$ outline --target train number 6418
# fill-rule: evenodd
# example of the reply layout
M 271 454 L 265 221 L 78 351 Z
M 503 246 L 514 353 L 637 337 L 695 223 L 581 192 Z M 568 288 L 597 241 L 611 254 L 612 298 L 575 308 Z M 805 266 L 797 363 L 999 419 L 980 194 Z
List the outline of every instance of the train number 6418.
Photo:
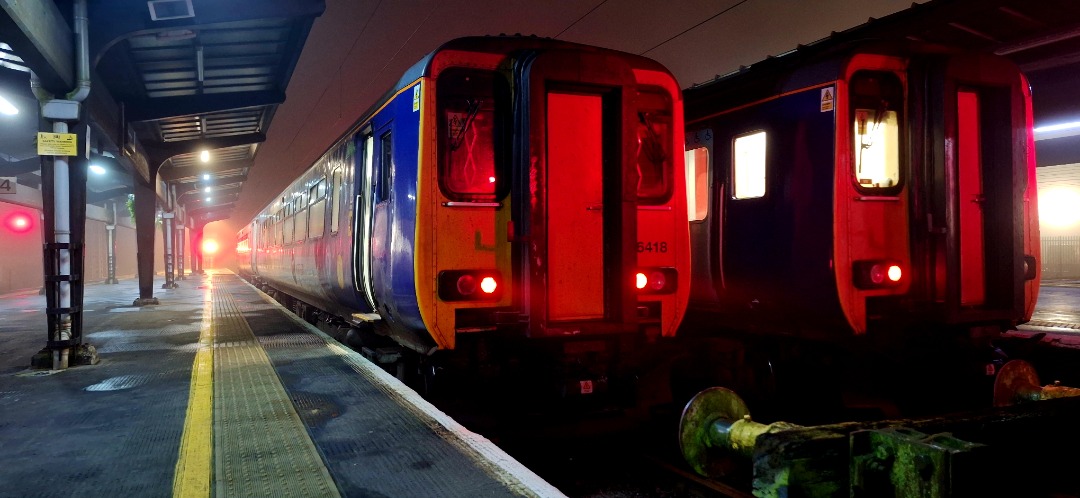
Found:
M 668 244 L 666 241 L 656 242 L 649 242 L 637 241 L 637 252 L 641 253 L 644 252 L 649 252 L 666 253 L 668 250 Z

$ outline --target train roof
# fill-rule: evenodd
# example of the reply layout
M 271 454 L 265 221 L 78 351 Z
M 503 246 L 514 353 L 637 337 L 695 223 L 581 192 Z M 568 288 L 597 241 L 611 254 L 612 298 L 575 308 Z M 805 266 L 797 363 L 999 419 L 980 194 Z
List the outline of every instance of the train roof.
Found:
M 937 15 L 951 8 L 947 3 L 931 2 L 927 4 L 914 4 L 911 8 L 879 19 L 871 18 L 864 24 L 839 32 L 833 32 L 829 36 L 805 45 L 801 44 L 789 51 L 740 68 L 706 82 L 694 84 L 684 89 L 687 121 L 693 121 L 703 113 L 712 113 L 719 109 L 729 108 L 836 79 L 846 60 L 855 53 L 903 54 L 916 52 L 927 53 L 936 51 L 942 53 L 979 50 L 987 53 L 989 49 L 937 40 L 929 40 L 912 34 L 912 25 L 916 25 L 930 16 Z

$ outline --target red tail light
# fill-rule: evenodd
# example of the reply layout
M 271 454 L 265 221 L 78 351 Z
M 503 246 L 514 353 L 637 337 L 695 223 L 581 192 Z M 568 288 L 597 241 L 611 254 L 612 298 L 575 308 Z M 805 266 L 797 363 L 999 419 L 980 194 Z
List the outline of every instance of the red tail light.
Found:
M 28 233 L 33 227 L 33 222 L 31 217 L 29 214 L 22 212 L 17 212 L 8 216 L 5 222 L 6 227 L 14 233 Z
M 895 287 L 901 285 L 903 282 L 904 271 L 899 263 L 891 261 L 855 261 L 853 271 L 853 278 L 856 287 L 862 289 L 873 289 Z
M 439 298 L 445 301 L 498 301 L 501 297 L 501 275 L 496 270 L 447 270 L 439 273 L 437 280 Z
M 642 268 L 637 271 L 635 275 L 634 285 L 639 294 L 664 294 L 675 293 L 677 286 L 677 271 L 673 268 Z

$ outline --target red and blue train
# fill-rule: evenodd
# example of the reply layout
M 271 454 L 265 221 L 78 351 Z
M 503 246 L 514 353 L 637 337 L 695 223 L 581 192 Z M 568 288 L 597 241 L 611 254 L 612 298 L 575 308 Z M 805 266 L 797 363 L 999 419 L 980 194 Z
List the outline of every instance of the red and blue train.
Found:
M 349 342 L 387 358 L 413 358 L 402 363 L 430 374 L 439 363 L 504 374 L 514 368 L 557 374 L 560 394 L 601 393 L 617 378 L 627 377 L 649 343 L 674 334 L 683 316 L 689 295 L 690 247 L 686 215 L 681 88 L 661 64 L 637 55 L 536 37 L 491 36 L 455 39 L 439 47 L 409 69 L 393 88 L 238 234 L 239 273 L 285 299 L 302 315 L 350 329 Z
M 1032 316 L 1039 288 L 1039 235 L 1030 90 L 1023 74 L 1006 58 L 910 42 L 827 39 L 684 90 L 689 205 L 693 260 L 691 302 L 680 335 L 695 345 L 684 349 L 698 367 L 678 374 L 690 386 L 722 385 L 743 394 L 766 414 L 770 408 L 785 417 L 834 416 L 859 406 L 889 413 L 957 407 L 970 397 L 989 405 L 989 386 L 1004 355 L 994 341 Z

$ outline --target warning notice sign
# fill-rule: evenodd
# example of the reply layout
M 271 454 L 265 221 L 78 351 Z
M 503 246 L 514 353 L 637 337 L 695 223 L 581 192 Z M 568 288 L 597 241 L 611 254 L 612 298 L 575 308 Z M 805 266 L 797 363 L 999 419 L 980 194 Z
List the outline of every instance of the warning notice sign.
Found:
M 37 135 L 37 151 L 38 155 L 64 156 L 74 156 L 78 155 L 76 134 L 72 133 L 55 133 L 39 132 Z
M 834 110 L 834 105 L 835 95 L 833 87 L 828 87 L 821 90 L 820 112 L 826 112 Z

